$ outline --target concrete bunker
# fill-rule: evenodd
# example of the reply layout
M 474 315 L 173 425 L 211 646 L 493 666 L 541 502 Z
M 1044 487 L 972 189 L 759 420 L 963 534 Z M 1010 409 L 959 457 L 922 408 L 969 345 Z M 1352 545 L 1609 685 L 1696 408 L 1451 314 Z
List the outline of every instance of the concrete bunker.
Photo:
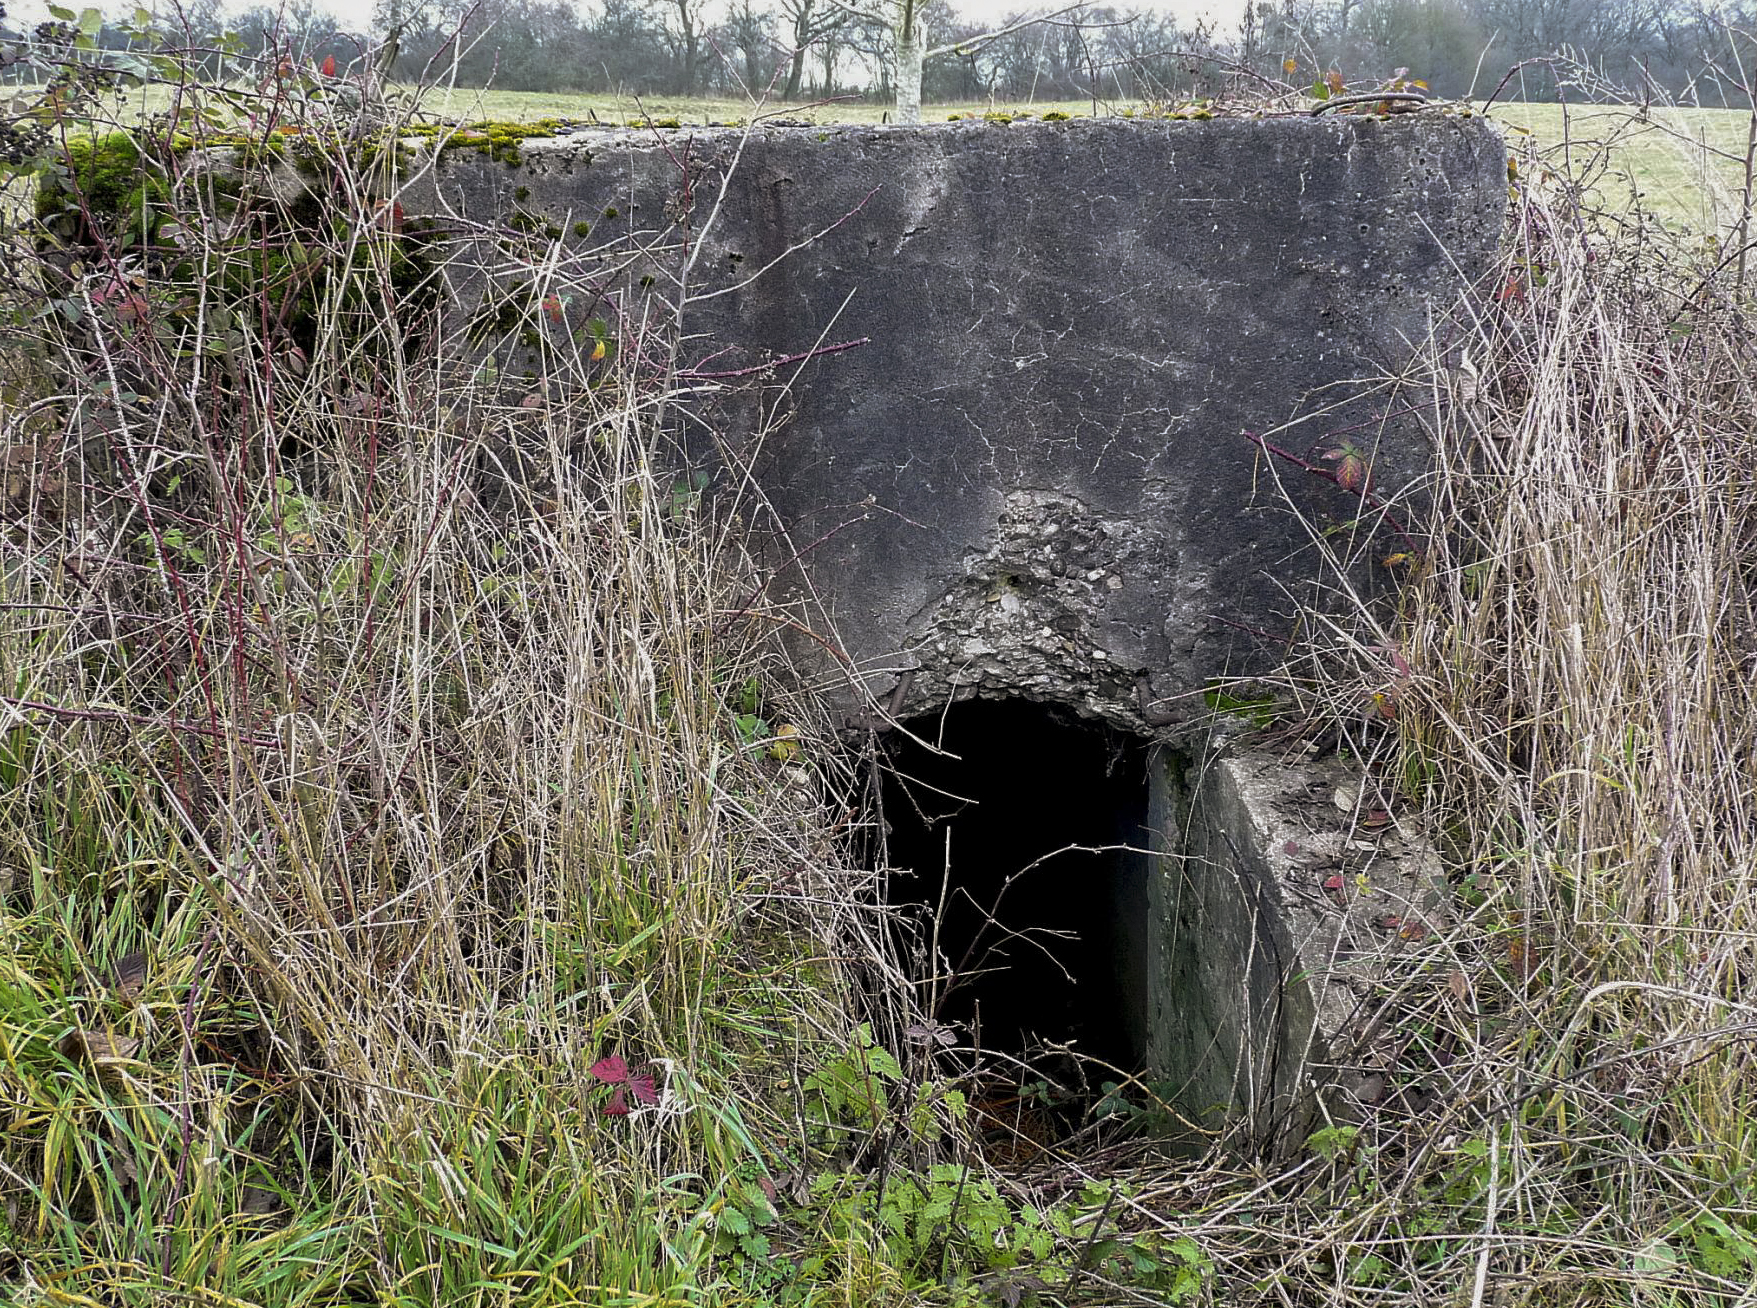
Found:
M 506 157 L 410 150 L 396 194 L 445 284 L 439 367 L 485 368 L 517 394 L 596 331 L 618 339 L 617 357 L 665 358 L 666 384 L 681 384 L 671 458 L 745 508 L 764 603 L 795 607 L 800 652 L 851 734 L 954 731 L 951 753 L 980 763 L 933 790 L 956 795 L 998 787 L 983 818 L 928 812 L 903 841 L 921 905 L 937 869 L 981 912 L 1005 866 L 942 860 L 935 832 L 964 820 L 1021 866 L 1048 859 L 1016 898 L 1046 917 L 1071 919 L 1079 944 L 1017 985 L 1023 954 L 951 996 L 992 1045 L 1017 1051 L 1058 1039 L 1171 1084 L 1191 1120 L 1244 1119 L 1259 1137 L 1297 1138 L 1318 1090 L 1373 1083 L 1372 991 L 1400 940 L 1419 938 L 1439 901 L 1416 833 L 1378 815 L 1396 807 L 1340 762 L 1300 762 L 1229 737 L 1203 708 L 1210 682 L 1260 671 L 1291 625 L 1290 603 L 1323 596 L 1319 522 L 1374 530 L 1364 497 L 1325 479 L 1271 476 L 1251 435 L 1269 430 L 1318 461 L 1339 456 L 1343 435 L 1372 430 L 1375 485 L 1419 484 L 1427 450 L 1417 425 L 1386 413 L 1372 381 L 1426 333 L 1459 286 L 1490 269 L 1506 202 L 1502 140 L 1479 118 L 1420 113 L 1398 122 L 1359 116 L 834 129 L 558 130 Z M 537 273 L 565 267 L 594 318 L 584 324 Z
M 1324 568 L 1312 523 L 1362 523 L 1360 499 L 1319 478 L 1274 475 L 1247 434 L 1264 432 L 1322 462 L 1344 433 L 1372 431 L 1375 485 L 1419 484 L 1427 448 L 1415 423 L 1387 417 L 1374 387 L 1465 283 L 1490 269 L 1506 206 L 1505 147 L 1481 118 L 1430 112 L 1383 120 L 1369 115 L 793 129 L 569 130 L 525 142 L 513 164 L 442 151 L 398 193 L 409 214 L 445 215 L 445 274 L 459 314 L 530 301 L 558 249 L 592 289 L 588 302 L 625 344 L 655 322 L 676 323 L 675 372 L 691 394 L 677 456 L 746 506 L 766 603 L 793 606 L 802 669 L 827 691 L 849 737 L 940 739 L 978 770 L 937 787 L 957 795 L 992 786 L 1045 842 L 1043 886 L 1056 887 L 1062 845 L 1127 846 L 1147 853 L 1070 862 L 1067 879 L 1098 885 L 1108 911 L 1089 917 L 1058 1012 L 1022 1012 L 1000 981 L 952 994 L 994 1048 L 1060 1039 L 1175 1087 L 1178 1110 L 1205 1127 L 1239 1120 L 1260 1141 L 1301 1139 L 1320 1091 L 1370 1093 L 1378 1059 L 1370 1012 L 1387 961 L 1440 904 L 1416 829 L 1366 816 L 1398 808 L 1341 760 L 1311 761 L 1251 743 L 1204 707 L 1211 680 L 1261 672 Z M 981 899 L 983 867 L 961 863 L 960 815 L 926 811 L 893 893 L 925 897 L 942 872 Z M 460 336 L 468 361 L 492 350 L 509 378 L 571 343 L 579 322 L 526 316 L 491 339 Z M 1044 834 L 1054 808 L 1078 806 L 1081 823 Z M 896 747 L 907 771 L 952 765 Z M 986 839 L 1025 839 L 997 815 Z M 1042 905 L 1070 914 L 1078 905 L 1045 890 Z M 951 864 L 933 837 L 954 829 Z

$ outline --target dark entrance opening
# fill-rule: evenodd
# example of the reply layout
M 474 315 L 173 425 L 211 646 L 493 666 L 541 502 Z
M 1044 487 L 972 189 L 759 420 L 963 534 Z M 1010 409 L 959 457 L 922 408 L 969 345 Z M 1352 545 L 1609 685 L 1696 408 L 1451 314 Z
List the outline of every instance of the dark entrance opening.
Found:
M 961 1041 L 1015 1057 L 1053 1076 L 1067 1067 L 1057 1045 L 1129 1072 L 1143 1066 L 1147 1036 L 1148 747 L 1143 741 L 1050 707 L 1020 699 L 954 703 L 943 715 L 912 720 L 887 736 L 890 768 L 882 787 L 889 855 L 888 901 L 909 911 L 918 976 L 932 977 L 937 1020 L 960 1028 Z

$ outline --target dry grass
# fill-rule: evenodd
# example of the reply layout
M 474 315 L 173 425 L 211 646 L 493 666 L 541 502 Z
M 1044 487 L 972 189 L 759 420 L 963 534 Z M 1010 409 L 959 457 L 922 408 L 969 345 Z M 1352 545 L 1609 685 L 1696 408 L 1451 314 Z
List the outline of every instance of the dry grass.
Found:
M 1757 791 L 1753 787 L 1757 459 L 1751 296 L 1734 260 L 1623 213 L 1608 217 L 1578 208 L 1566 188 L 1534 182 L 1520 188 L 1502 266 L 1438 332 L 1426 357 L 1385 389 L 1385 409 L 1421 420 L 1436 450 L 1426 551 L 1395 615 L 1356 599 L 1353 623 L 1315 613 L 1287 682 L 1308 715 L 1350 714 L 1336 724 L 1348 746 L 1425 811 L 1455 891 L 1458 922 L 1387 986 L 1374 1056 L 1386 1061 L 1386 1085 L 1355 1121 L 1318 1134 L 1302 1181 L 1283 1177 L 1281 1235 L 1242 1246 L 1283 1274 L 1323 1277 L 1335 1302 L 1746 1304 L 1757 1269 L 1757 1215 L 1748 1198 L 1757 1134 L 1749 1088 L 1757 1082 Z M 1405 545 L 1357 540 L 1357 561 L 1405 550 Z M 1539 178 L 1559 161 L 1522 158 L 1524 176 Z M 1338 595 L 1349 598 L 1353 573 L 1338 562 Z M 1311 1164 L 1328 1176 L 1313 1192 Z
M 766 1174 L 811 1107 L 798 1078 L 846 1047 L 863 874 L 818 852 L 838 765 L 776 659 L 736 545 L 666 469 L 666 344 L 603 305 L 596 325 L 544 303 L 571 290 L 549 264 L 502 332 L 545 336 L 531 380 L 440 366 L 461 327 L 430 314 L 408 241 L 382 222 L 367 179 L 342 151 L 321 160 L 347 224 L 266 206 L 244 234 L 193 170 L 164 184 L 183 252 L 146 266 L 110 217 L 87 215 L 109 255 L 72 268 L 46 257 L 28 275 L 70 310 L 27 323 L 4 417 L 9 501 L 1 616 L 0 1093 L 9 1123 L 0 1157 L 10 1276 L 61 1302 L 162 1302 L 192 1284 L 236 1302 L 628 1302 L 700 1296 L 717 1276 L 715 1215 L 730 1190 Z M 777 762 L 758 717 L 799 727 L 805 756 Z M 644 1081 L 618 1087 L 613 1055 Z

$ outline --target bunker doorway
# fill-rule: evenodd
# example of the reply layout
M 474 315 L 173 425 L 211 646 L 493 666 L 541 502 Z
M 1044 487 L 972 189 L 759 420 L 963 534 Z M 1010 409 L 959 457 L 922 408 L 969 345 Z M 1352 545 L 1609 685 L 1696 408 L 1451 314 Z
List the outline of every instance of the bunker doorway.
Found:
M 881 784 L 889 866 L 887 899 L 911 920 L 911 956 L 937 1020 L 957 1028 L 960 1043 L 1011 1056 L 1054 1078 L 1067 1069 L 1063 1047 L 1131 1073 L 1144 1064 L 1148 1033 L 1147 889 L 1150 870 L 1146 742 L 1044 705 L 1013 699 L 956 702 L 942 715 L 911 720 L 887 736 L 890 765 Z M 1100 1070 L 1088 1084 L 1112 1078 Z

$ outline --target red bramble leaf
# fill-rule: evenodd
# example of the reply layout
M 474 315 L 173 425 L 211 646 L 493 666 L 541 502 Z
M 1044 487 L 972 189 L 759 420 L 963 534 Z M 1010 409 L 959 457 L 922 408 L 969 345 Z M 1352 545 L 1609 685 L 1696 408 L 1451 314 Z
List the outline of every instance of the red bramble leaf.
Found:
M 322 62 L 320 69 L 321 75 L 325 77 L 333 77 L 336 73 L 337 63 L 333 54 L 326 57 Z
M 1333 477 L 1338 486 L 1351 493 L 1364 496 L 1371 490 L 1371 474 L 1370 463 L 1365 453 L 1357 446 L 1350 442 L 1344 441 L 1335 448 L 1326 452 L 1322 458 L 1336 464 Z
M 597 1080 L 607 1084 L 619 1084 L 626 1083 L 630 1077 L 627 1062 L 619 1055 L 611 1055 L 603 1058 L 593 1065 L 589 1074 Z
M 589 1074 L 598 1081 L 614 1087 L 611 1097 L 601 1111 L 607 1116 L 627 1116 L 630 1110 L 627 1097 L 631 1091 L 636 1102 L 655 1105 L 661 1101 L 651 1067 L 632 1073 L 625 1059 L 617 1055 L 610 1055 L 601 1059 L 589 1069 Z

